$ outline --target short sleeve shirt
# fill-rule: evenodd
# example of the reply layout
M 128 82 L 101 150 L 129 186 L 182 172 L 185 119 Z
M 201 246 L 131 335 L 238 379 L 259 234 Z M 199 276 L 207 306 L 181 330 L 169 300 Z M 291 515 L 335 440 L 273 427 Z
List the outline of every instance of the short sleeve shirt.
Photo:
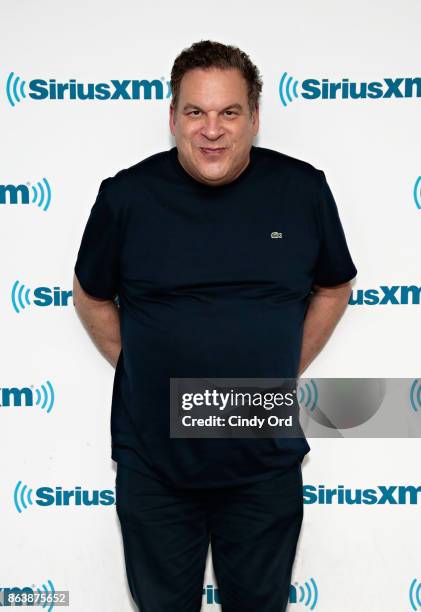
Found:
M 298 374 L 304 320 L 314 285 L 333 286 L 351 280 L 357 272 L 349 251 L 338 210 L 324 173 L 308 163 L 267 148 L 251 146 L 249 165 L 231 182 L 217 187 L 204 184 L 192 177 L 179 162 L 177 147 L 158 153 L 102 181 L 83 234 L 74 270 L 83 289 L 94 297 L 118 300 L 122 348 L 115 372 L 111 410 L 112 459 L 178 487 L 215 487 L 250 483 L 269 478 L 301 461 L 310 448 L 305 437 L 254 439 L 171 438 L 169 408 L 170 378 L 296 378 Z

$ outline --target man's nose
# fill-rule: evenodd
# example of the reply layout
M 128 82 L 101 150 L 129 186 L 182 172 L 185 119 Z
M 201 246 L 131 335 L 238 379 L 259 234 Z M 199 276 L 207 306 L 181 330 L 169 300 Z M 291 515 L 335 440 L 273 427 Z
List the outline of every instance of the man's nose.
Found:
M 214 140 L 220 137 L 224 132 L 221 120 L 218 116 L 207 116 L 204 120 L 201 131 L 203 136 L 207 137 L 206 138 Z

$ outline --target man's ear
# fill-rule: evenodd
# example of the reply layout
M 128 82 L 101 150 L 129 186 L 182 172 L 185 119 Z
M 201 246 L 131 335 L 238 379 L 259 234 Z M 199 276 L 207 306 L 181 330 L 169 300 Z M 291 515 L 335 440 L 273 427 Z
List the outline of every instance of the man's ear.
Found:
M 172 103 L 170 103 L 169 110 L 169 125 L 171 133 L 174 135 L 175 131 L 175 126 L 176 112 Z
M 254 134 L 256 135 L 258 131 L 259 127 L 260 120 L 259 117 L 259 106 L 257 103 L 255 109 L 253 112 L 253 116 Z

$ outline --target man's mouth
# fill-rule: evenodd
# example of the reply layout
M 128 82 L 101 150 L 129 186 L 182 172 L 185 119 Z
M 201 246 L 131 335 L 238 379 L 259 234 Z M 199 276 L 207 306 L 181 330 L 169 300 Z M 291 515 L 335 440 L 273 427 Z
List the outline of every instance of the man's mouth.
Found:
M 222 154 L 226 149 L 225 147 L 200 147 L 201 152 L 205 155 L 208 156 L 218 156 Z

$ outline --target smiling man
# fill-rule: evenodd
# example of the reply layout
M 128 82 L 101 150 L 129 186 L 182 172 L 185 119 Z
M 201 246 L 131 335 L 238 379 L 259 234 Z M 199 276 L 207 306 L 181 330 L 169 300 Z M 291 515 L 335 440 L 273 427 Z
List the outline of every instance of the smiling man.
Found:
M 259 114 L 257 108 L 251 117 L 247 91 L 247 84 L 241 72 L 237 68 L 223 69 L 216 67 L 210 67 L 205 69 L 199 68 L 192 69 L 183 75 L 181 90 L 170 107 L 170 126 L 176 140 L 179 161 L 192 177 L 207 184 L 217 186 L 231 182 L 245 170 L 250 160 L 250 148 L 259 126 Z
M 117 462 L 116 503 L 122 532 L 128 583 L 133 599 L 142 612 L 198 612 L 201 608 L 203 581 L 209 542 L 223 612 L 282 612 L 287 606 L 293 563 L 303 515 L 302 460 L 310 448 L 304 436 L 287 438 L 170 438 L 170 378 L 296 378 L 322 349 L 348 304 L 351 280 L 356 274 L 334 200 L 323 172 L 306 162 L 253 144 L 259 125 L 259 98 L 263 85 L 257 69 L 246 54 L 238 48 L 211 41 L 201 41 L 182 51 L 174 63 L 171 75 L 170 129 L 177 145 L 149 157 L 103 180 L 84 231 L 75 266 L 74 299 L 77 312 L 102 354 L 115 366 L 111 421 L 112 457 Z

